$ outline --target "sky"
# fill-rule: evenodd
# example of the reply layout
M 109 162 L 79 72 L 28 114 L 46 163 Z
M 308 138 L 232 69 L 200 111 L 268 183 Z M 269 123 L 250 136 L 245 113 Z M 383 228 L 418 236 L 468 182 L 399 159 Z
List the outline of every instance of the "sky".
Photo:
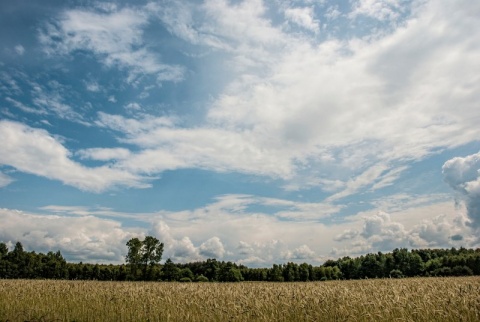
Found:
M 153 235 L 166 244 L 163 258 L 182 263 L 213 258 L 257 267 L 270 267 L 273 263 L 306 262 L 317 265 L 328 259 L 402 248 L 480 247 L 480 1 L 463 0 L 449 1 L 431 0 L 201 0 L 116 1 L 74 0 L 0 1 L 0 241 L 11 247 L 19 240 L 26 250 L 41 252 L 60 250 L 69 262 L 124 263 L 129 238 Z

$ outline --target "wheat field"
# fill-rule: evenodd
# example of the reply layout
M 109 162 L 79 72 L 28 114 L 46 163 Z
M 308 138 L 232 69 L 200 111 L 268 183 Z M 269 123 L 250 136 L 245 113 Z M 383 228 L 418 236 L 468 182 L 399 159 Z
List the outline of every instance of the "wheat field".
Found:
M 66 281 L 42 280 L 0 280 L 0 321 L 457 321 L 480 321 L 480 277 L 459 278 L 425 278 L 291 283 L 186 283 L 130 282 Z

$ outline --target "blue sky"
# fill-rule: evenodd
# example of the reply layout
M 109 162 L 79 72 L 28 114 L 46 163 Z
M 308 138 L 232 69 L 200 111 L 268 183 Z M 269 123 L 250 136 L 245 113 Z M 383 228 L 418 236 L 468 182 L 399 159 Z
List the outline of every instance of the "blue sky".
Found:
M 154 235 L 166 244 L 164 257 L 182 262 L 212 258 L 231 260 L 251 266 L 263 266 L 290 261 L 318 264 L 328 259 L 397 248 L 478 247 L 480 220 L 480 20 L 480 4 L 473 1 L 292 0 L 118 1 L 71 1 L 3 1 L 0 5 L 0 218 L 0 240 L 11 245 L 19 239 L 27 249 L 39 251 L 61 250 L 69 261 L 123 263 L 128 238 Z

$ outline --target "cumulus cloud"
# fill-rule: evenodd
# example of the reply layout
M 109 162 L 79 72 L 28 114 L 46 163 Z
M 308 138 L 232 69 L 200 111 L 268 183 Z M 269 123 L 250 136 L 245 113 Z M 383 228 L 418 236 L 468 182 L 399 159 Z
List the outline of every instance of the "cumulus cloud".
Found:
M 473 247 L 476 245 L 476 241 L 471 237 L 471 232 L 465 223 L 466 219 L 460 211 L 453 216 L 444 214 L 428 214 L 428 207 L 432 207 L 431 205 L 427 207 L 419 207 L 413 206 L 414 212 L 416 218 L 403 218 L 410 216 L 408 211 L 401 211 L 391 214 L 381 211 L 369 215 L 364 214 L 361 220 L 363 226 L 360 231 L 350 228 L 335 236 L 334 240 L 345 245 L 350 245 L 342 249 L 337 247 L 333 248 L 333 255 L 350 254 L 383 251 L 390 251 L 396 248 L 404 247 L 413 248 L 423 248 L 440 247 L 445 248 L 462 246 Z M 408 223 L 408 227 L 400 221 Z M 421 215 L 424 219 L 418 220 Z M 439 209 L 445 209 L 444 205 Z
M 214 236 L 205 241 L 198 246 L 195 246 L 189 236 L 177 237 L 178 232 L 171 229 L 169 225 L 163 220 L 154 221 L 151 233 L 155 234 L 165 245 L 165 249 L 164 258 L 170 258 L 174 261 L 179 262 L 186 262 L 200 260 L 204 260 L 208 258 L 215 258 L 219 259 L 223 257 L 226 251 L 222 242 L 218 237 Z
M 442 168 L 445 181 L 458 193 L 460 197 L 465 203 L 469 220 L 471 226 L 478 230 L 480 227 L 480 153 L 476 153 L 465 157 L 456 157 L 446 162 L 445 163 Z
M 407 245 L 406 231 L 403 225 L 399 223 L 391 221 L 389 213 L 380 212 L 376 215 L 365 218 L 363 228 L 360 234 L 363 238 L 369 240 L 374 249 L 392 249 L 396 247 L 401 247 Z
M 320 263 L 322 258 L 316 254 L 328 251 L 330 243 L 324 241 L 330 239 L 339 232 L 337 228 L 329 228 L 320 222 L 322 214 L 317 214 L 314 209 L 308 218 L 314 218 L 316 213 L 317 218 L 313 223 L 311 219 L 305 220 L 284 220 L 277 213 L 282 212 L 284 208 L 289 208 L 293 212 L 292 202 L 285 200 L 266 200 L 259 197 L 244 195 L 227 195 L 219 198 L 214 202 L 206 206 L 191 211 L 165 212 L 158 213 L 162 219 L 153 219 L 153 232 L 164 239 L 165 245 L 170 245 L 165 256 L 173 256 L 178 253 L 176 249 L 180 241 L 187 235 L 194 246 L 189 254 L 190 258 L 207 258 L 214 254 L 223 256 L 225 260 L 234 259 L 243 263 L 255 266 L 268 266 L 272 263 L 281 263 L 287 260 L 300 261 L 311 257 L 311 262 Z M 261 212 L 252 211 L 250 206 L 263 205 L 267 209 L 271 208 L 272 214 Z M 302 207 L 300 202 L 295 208 L 302 214 Z M 179 262 L 187 259 L 178 257 Z M 303 214 L 298 216 L 291 215 L 302 219 Z
M 359 232 L 356 230 L 348 229 L 346 230 L 334 237 L 334 240 L 337 241 L 342 241 L 349 240 L 353 239 L 359 235 Z
M 315 252 L 311 250 L 308 246 L 304 244 L 296 248 L 290 253 L 288 253 L 285 257 L 285 258 L 290 259 L 304 260 L 311 259 L 315 258 Z
M 200 255 L 202 255 L 211 258 L 221 258 L 225 255 L 225 250 L 223 245 L 221 241 L 218 237 L 213 237 L 211 238 L 200 245 L 199 250 Z
M 123 263 L 126 252 L 125 242 L 129 239 L 137 236 L 140 232 L 122 227 L 121 223 L 115 220 L 101 219 L 93 216 L 71 217 L 66 217 L 55 215 L 44 215 L 32 214 L 10 209 L 0 209 L 0 218 L 2 222 L 0 229 L 0 241 L 13 243 L 20 241 L 27 250 L 34 250 L 40 252 L 44 252 L 60 250 L 69 261 L 79 261 L 117 263 Z
M 257 266 L 262 267 L 269 266 L 273 263 L 282 263 L 288 260 L 296 260 L 292 258 L 292 251 L 284 241 L 277 239 L 270 239 L 272 240 L 256 241 L 250 242 L 240 241 L 237 247 L 237 251 L 240 258 L 239 258 L 238 262 L 251 266 Z

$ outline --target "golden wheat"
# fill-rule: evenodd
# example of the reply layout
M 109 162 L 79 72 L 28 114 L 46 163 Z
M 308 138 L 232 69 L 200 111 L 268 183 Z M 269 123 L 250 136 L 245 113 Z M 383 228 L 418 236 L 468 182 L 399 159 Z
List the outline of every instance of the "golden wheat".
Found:
M 120 282 L 30 280 L 0 280 L 0 321 L 436 321 L 480 321 L 480 277 L 462 278 L 428 278 L 322 282 L 300 283 L 190 283 Z

